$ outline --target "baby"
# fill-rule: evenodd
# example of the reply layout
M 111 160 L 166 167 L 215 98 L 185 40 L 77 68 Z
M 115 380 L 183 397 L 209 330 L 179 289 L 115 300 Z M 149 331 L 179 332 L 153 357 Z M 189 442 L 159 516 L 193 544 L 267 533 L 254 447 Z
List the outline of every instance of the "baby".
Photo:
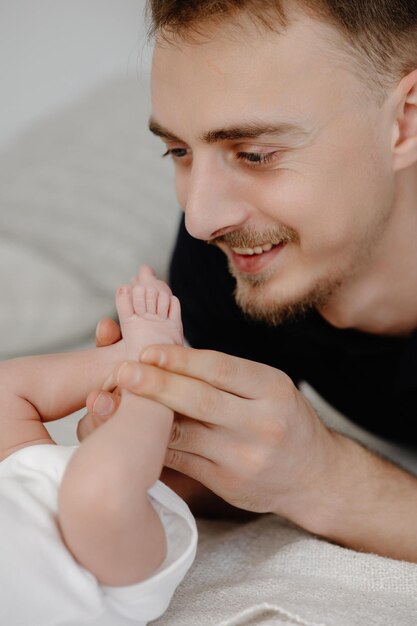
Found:
M 71 353 L 18 358 L 0 363 L 0 624 L 10 626 L 119 626 L 144 624 L 159 617 L 166 609 L 176 588 L 190 567 L 195 556 L 197 537 L 195 522 L 185 502 L 159 480 L 173 419 L 172 410 L 123 390 L 119 408 L 114 417 L 92 433 L 77 447 L 55 445 L 43 423 L 60 418 L 81 408 L 89 391 L 100 386 L 117 364 L 126 359 L 137 360 L 142 350 L 151 343 L 183 343 L 180 304 L 165 283 L 156 279 L 151 270 L 144 265 L 131 285 L 120 286 L 116 295 L 116 303 L 123 339 L 114 346 Z

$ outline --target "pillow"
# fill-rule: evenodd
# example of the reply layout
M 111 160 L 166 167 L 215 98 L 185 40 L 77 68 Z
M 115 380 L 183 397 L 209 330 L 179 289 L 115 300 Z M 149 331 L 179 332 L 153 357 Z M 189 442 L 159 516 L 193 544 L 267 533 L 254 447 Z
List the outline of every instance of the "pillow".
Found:
M 160 159 L 164 146 L 146 129 L 150 112 L 149 77 L 138 78 L 116 77 L 88 94 L 81 100 L 38 123 L 0 154 L 0 359 L 18 355 L 65 350 L 93 340 L 95 326 L 103 315 L 115 316 L 113 300 L 116 287 L 130 280 L 142 262 L 152 265 L 160 278 L 166 278 L 169 260 L 180 215 L 174 191 L 172 167 Z

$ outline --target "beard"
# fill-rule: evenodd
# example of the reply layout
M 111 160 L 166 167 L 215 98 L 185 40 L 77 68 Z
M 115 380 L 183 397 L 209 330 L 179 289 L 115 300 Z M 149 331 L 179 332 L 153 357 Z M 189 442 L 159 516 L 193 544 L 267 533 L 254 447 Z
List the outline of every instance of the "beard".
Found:
M 234 293 L 235 301 L 244 314 L 254 320 L 265 323 L 270 326 L 277 326 L 287 321 L 301 318 L 313 310 L 318 310 L 324 307 L 343 284 L 346 277 L 343 271 L 331 277 L 328 276 L 318 280 L 306 293 L 296 296 L 283 293 L 274 293 L 272 282 L 275 271 L 273 268 L 254 275 L 242 273 L 236 270 L 228 259 L 229 271 L 236 280 L 236 285 Z M 272 229 L 261 234 L 253 230 L 244 230 L 232 232 L 207 242 L 213 244 L 223 243 L 232 248 L 253 248 L 269 242 L 275 245 L 280 244 L 299 244 L 299 237 L 297 232 L 290 228 L 283 226 L 279 228 Z
M 381 203 L 382 210 L 373 214 L 361 233 L 357 233 L 356 238 L 347 256 L 339 260 L 338 265 L 334 265 L 325 275 L 317 276 L 315 282 L 307 289 L 298 293 L 285 291 L 279 280 L 274 282 L 275 271 L 273 267 L 252 275 L 237 271 L 229 259 L 229 271 L 236 280 L 234 295 L 237 304 L 244 313 L 251 318 L 273 326 L 279 325 L 286 321 L 302 317 L 314 310 L 321 313 L 339 298 L 344 289 L 349 287 L 363 271 L 374 262 L 391 217 L 391 202 Z M 212 244 L 224 243 L 230 248 L 253 248 L 268 243 L 301 246 L 298 232 L 287 226 L 278 226 L 260 233 L 253 229 L 245 229 L 228 233 L 208 242 Z
M 244 314 L 254 320 L 265 323 L 269 326 L 277 326 L 285 322 L 302 318 L 312 311 L 324 308 L 329 301 L 343 284 L 343 280 L 340 276 L 333 279 L 327 278 L 317 282 L 308 292 L 300 296 L 291 298 L 284 295 L 273 297 L 268 291 L 267 285 L 273 276 L 273 271 L 256 276 L 243 275 L 235 271 L 229 262 L 229 270 L 236 280 L 236 286 L 234 292 L 234 296 L 237 304 Z

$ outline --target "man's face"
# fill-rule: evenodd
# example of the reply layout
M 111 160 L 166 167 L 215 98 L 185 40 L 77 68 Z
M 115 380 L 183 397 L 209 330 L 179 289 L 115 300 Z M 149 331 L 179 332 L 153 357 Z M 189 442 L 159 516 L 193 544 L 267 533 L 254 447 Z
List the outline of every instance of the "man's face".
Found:
M 393 175 L 390 163 L 390 130 L 383 107 L 377 107 L 354 72 L 348 55 L 337 50 L 331 38 L 338 37 L 329 26 L 300 15 L 282 35 L 262 30 L 243 16 L 241 31 L 226 22 L 216 30 L 208 31 L 206 40 L 172 44 L 159 40 L 155 49 L 152 74 L 153 130 L 163 139 L 175 163 L 176 187 L 179 202 L 185 213 L 187 229 L 192 236 L 217 244 L 227 254 L 230 269 L 237 281 L 236 295 L 239 304 L 251 315 L 277 324 L 284 315 L 313 306 L 320 309 L 342 293 L 344 288 L 368 272 L 379 255 L 388 253 L 385 238 L 393 200 Z

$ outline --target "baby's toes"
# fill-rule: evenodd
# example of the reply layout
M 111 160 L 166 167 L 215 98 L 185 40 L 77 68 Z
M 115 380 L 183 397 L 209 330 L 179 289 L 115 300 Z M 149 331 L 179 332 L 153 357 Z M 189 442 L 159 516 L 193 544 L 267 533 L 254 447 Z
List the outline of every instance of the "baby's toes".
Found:
M 166 292 L 170 296 L 173 294 L 169 286 L 163 281 L 157 278 L 152 268 L 148 266 L 144 265 L 140 267 L 140 268 L 136 276 L 132 280 L 134 284 L 141 284 L 147 287 L 152 287 L 156 288 L 160 292 Z
M 146 311 L 149 314 L 155 315 L 157 312 L 158 290 L 153 287 L 147 286 L 145 289 Z
M 136 284 L 133 288 L 133 303 L 134 311 L 137 315 L 142 316 L 147 312 L 146 299 L 145 295 L 146 293 L 146 288 L 142 285 Z
M 153 283 L 156 279 L 156 275 L 154 271 L 150 266 L 146 265 L 141 265 L 137 273 L 137 281 L 141 284 L 147 285 Z
M 165 293 L 170 297 L 173 295 L 171 290 L 169 286 L 163 281 L 158 279 L 157 282 L 157 288 L 160 292 L 164 292 Z
M 121 324 L 128 318 L 132 316 L 134 313 L 132 298 L 132 290 L 131 286 L 126 284 L 118 288 L 116 293 L 115 300 L 117 310 L 119 318 Z
M 162 319 L 167 319 L 168 317 L 169 309 L 170 305 L 171 297 L 168 293 L 164 291 L 160 291 L 158 295 L 157 308 L 157 315 Z
M 180 303 L 179 299 L 175 296 L 171 296 L 170 303 L 168 319 L 178 325 L 181 325 L 181 310 Z

